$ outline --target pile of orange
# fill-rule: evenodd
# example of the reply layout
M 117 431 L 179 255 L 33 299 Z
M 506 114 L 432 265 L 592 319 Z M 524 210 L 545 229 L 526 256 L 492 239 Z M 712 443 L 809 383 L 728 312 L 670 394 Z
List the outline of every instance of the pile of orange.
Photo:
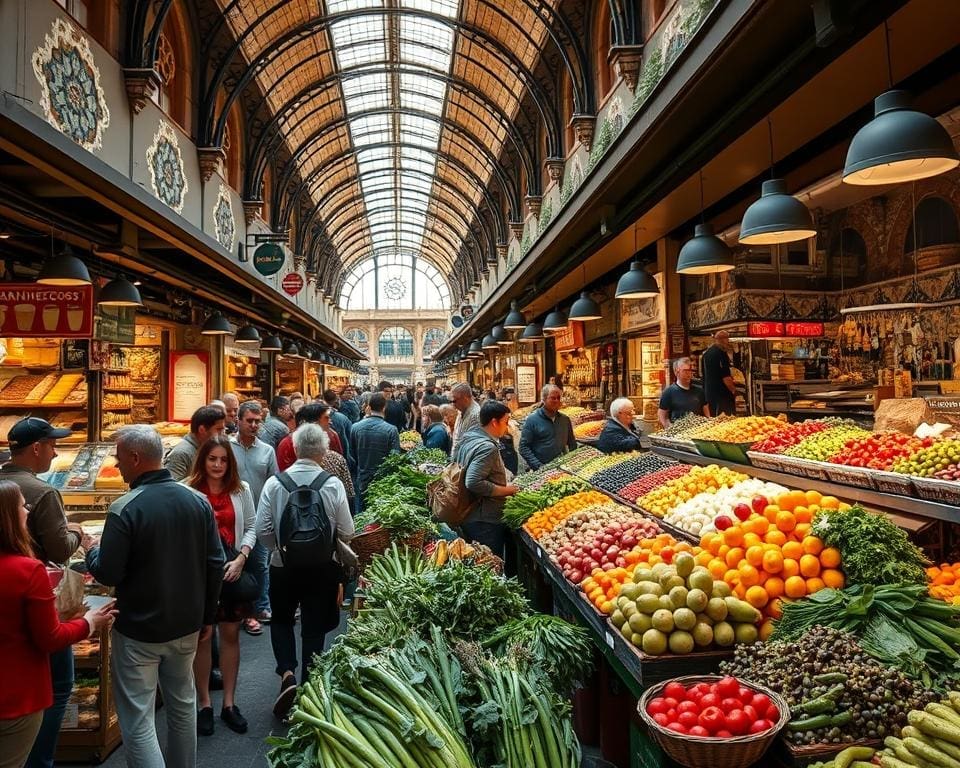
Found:
M 933 566 L 925 571 L 930 582 L 928 593 L 933 597 L 955 605 L 960 605 L 960 563 L 942 563 L 938 566 Z
M 660 534 L 653 538 L 641 540 L 634 548 L 623 555 L 629 564 L 623 568 L 617 568 L 607 571 L 596 569 L 585 579 L 581 582 L 581 588 L 598 611 L 609 615 L 613 612 L 615 600 L 619 594 L 621 586 L 632 578 L 634 572 L 639 564 L 651 566 L 661 562 L 671 563 L 674 556 L 681 551 L 697 555 L 700 549 L 684 541 L 677 542 L 670 534 Z
M 760 638 L 766 640 L 773 628 L 771 619 L 779 618 L 782 612 L 782 600 L 803 598 L 826 587 L 843 588 L 846 579 L 840 568 L 840 551 L 826 545 L 811 532 L 812 519 L 821 508 L 834 510 L 850 508 L 835 497 L 822 495 L 818 492 L 793 490 L 779 495 L 763 511 L 722 531 L 707 533 L 701 539 L 701 551 L 696 555 L 697 563 L 708 568 L 715 579 L 726 581 L 737 596 L 748 602 L 762 612 L 765 618 L 760 630 Z
M 523 527 L 535 540 L 551 531 L 573 514 L 587 507 L 609 503 L 613 503 L 610 497 L 598 491 L 591 490 L 570 495 L 565 497 L 553 505 L 535 513 L 524 523 Z

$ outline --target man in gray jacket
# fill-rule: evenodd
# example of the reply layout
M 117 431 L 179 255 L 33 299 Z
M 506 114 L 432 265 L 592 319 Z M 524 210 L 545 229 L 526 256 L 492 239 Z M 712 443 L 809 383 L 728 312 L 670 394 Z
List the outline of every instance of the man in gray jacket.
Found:
M 494 400 L 488 400 L 479 408 L 479 424 L 464 433 L 454 453 L 454 460 L 464 468 L 464 480 L 467 490 L 479 498 L 479 503 L 469 514 L 461 527 L 465 538 L 486 545 L 497 555 L 502 558 L 504 554 L 505 536 L 505 527 L 502 521 L 502 512 L 505 498 L 518 492 L 518 486 L 507 483 L 507 472 L 499 452 L 500 440 L 509 430 L 510 409 L 504 404 Z
M 577 446 L 570 418 L 560 412 L 562 397 L 560 388 L 551 383 L 542 388 L 542 406 L 536 410 L 525 420 L 521 435 L 519 449 L 521 456 L 534 471 L 566 452 L 574 450 Z
M 217 406 L 207 405 L 199 408 L 192 414 L 190 432 L 168 452 L 163 461 L 164 467 L 169 470 L 175 481 L 182 481 L 191 475 L 195 458 L 200 446 L 204 444 L 209 438 L 222 433 L 225 429 L 225 410 Z

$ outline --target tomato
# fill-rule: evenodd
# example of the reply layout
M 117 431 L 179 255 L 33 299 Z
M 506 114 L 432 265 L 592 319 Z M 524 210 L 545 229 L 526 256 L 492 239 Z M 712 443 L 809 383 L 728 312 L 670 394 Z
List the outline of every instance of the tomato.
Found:
M 716 733 L 726 727 L 723 711 L 719 707 L 711 706 L 701 711 L 698 720 L 700 725 L 705 728 L 711 733 Z
M 742 705 L 741 701 L 735 697 L 729 697 L 722 699 L 720 704 L 720 708 L 725 711 L 728 712 L 734 709 L 740 709 Z
M 756 710 L 752 705 L 748 704 L 743 707 L 743 711 L 751 722 L 756 721 L 759 717 L 757 710 Z
M 646 712 L 652 716 L 661 713 L 666 713 L 669 709 L 664 698 L 660 697 L 654 697 L 648 704 Z
M 684 700 L 685 695 L 679 699 L 671 696 L 667 696 L 663 699 L 668 709 L 676 709 L 678 705 L 680 700 Z
M 734 709 L 727 712 L 725 716 L 725 724 L 727 729 L 737 736 L 743 735 L 748 732 L 751 722 L 742 709 Z
M 666 727 L 670 721 L 666 714 L 662 713 L 657 713 L 652 716 L 652 718 L 655 722 L 662 727 Z
M 725 515 L 718 515 L 714 521 L 714 525 L 718 531 L 723 531 L 729 528 L 733 525 L 733 521 L 729 516 Z
M 717 684 L 718 693 L 724 698 L 732 697 L 736 697 L 738 694 L 740 686 L 736 678 L 729 676 L 724 676 Z
M 762 514 L 768 505 L 769 503 L 767 498 L 761 495 L 758 495 L 752 498 L 751 504 L 753 511 L 758 514 Z
M 753 512 L 750 506 L 744 503 L 738 503 L 733 510 L 735 516 L 741 521 L 746 521 L 750 517 Z
M 672 708 L 666 712 L 668 720 L 672 722 L 676 720 L 678 714 L 676 709 Z
M 703 726 L 695 725 L 689 728 L 689 735 L 693 736 L 706 737 L 710 737 L 710 733 Z
M 712 692 L 706 694 L 700 699 L 699 704 L 702 710 L 711 707 L 716 707 L 720 705 L 721 701 L 721 697 L 717 694 Z
M 766 713 L 772 702 L 766 694 L 760 693 L 755 693 L 751 698 L 749 703 L 751 704 L 758 713 Z
M 714 734 L 715 737 L 720 738 L 732 738 L 733 734 L 729 731 L 725 729 L 721 729 Z
M 688 733 L 687 728 L 682 724 L 678 722 L 671 722 L 666 726 L 669 730 L 684 734 Z
M 678 713 L 692 712 L 697 714 L 701 711 L 701 707 L 694 701 L 686 700 L 687 701 L 680 702 L 677 708 Z
M 772 702 L 768 707 L 765 713 L 765 718 L 770 721 L 776 723 L 780 718 L 780 712 L 778 708 Z
M 698 683 L 688 690 L 688 699 L 690 692 L 696 692 L 700 697 L 710 692 L 710 686 L 706 683 Z
M 750 724 L 749 731 L 750 734 L 754 734 L 761 733 L 770 729 L 773 727 L 773 723 L 765 719 L 759 719 Z
M 666 699 L 672 699 L 676 702 L 684 701 L 687 697 L 687 691 L 683 684 L 678 682 L 669 682 L 664 688 L 663 694 Z
M 754 691 L 751 689 L 741 685 L 739 685 L 737 697 L 744 703 L 748 703 L 751 701 Z
M 687 728 L 689 728 L 698 725 L 698 714 L 691 711 L 685 711 L 678 714 L 677 721 Z

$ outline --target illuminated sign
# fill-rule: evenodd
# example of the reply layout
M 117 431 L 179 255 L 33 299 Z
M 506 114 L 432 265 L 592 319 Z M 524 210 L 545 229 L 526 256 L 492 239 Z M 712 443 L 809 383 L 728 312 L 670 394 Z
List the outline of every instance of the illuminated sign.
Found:
M 807 338 L 822 337 L 824 333 L 824 324 L 820 322 L 799 321 L 786 323 L 770 321 L 759 321 L 757 322 L 749 322 L 747 326 L 747 336 L 759 338 L 782 337 L 794 337 Z

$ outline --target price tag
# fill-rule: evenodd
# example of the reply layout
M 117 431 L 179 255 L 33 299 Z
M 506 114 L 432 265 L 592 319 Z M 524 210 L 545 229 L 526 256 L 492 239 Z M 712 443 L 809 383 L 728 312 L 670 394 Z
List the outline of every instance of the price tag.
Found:
M 605 641 L 608 646 L 612 649 L 614 648 L 614 638 L 610 632 L 605 632 Z
M 537 547 L 537 555 L 538 559 L 542 559 L 542 551 L 540 547 Z

